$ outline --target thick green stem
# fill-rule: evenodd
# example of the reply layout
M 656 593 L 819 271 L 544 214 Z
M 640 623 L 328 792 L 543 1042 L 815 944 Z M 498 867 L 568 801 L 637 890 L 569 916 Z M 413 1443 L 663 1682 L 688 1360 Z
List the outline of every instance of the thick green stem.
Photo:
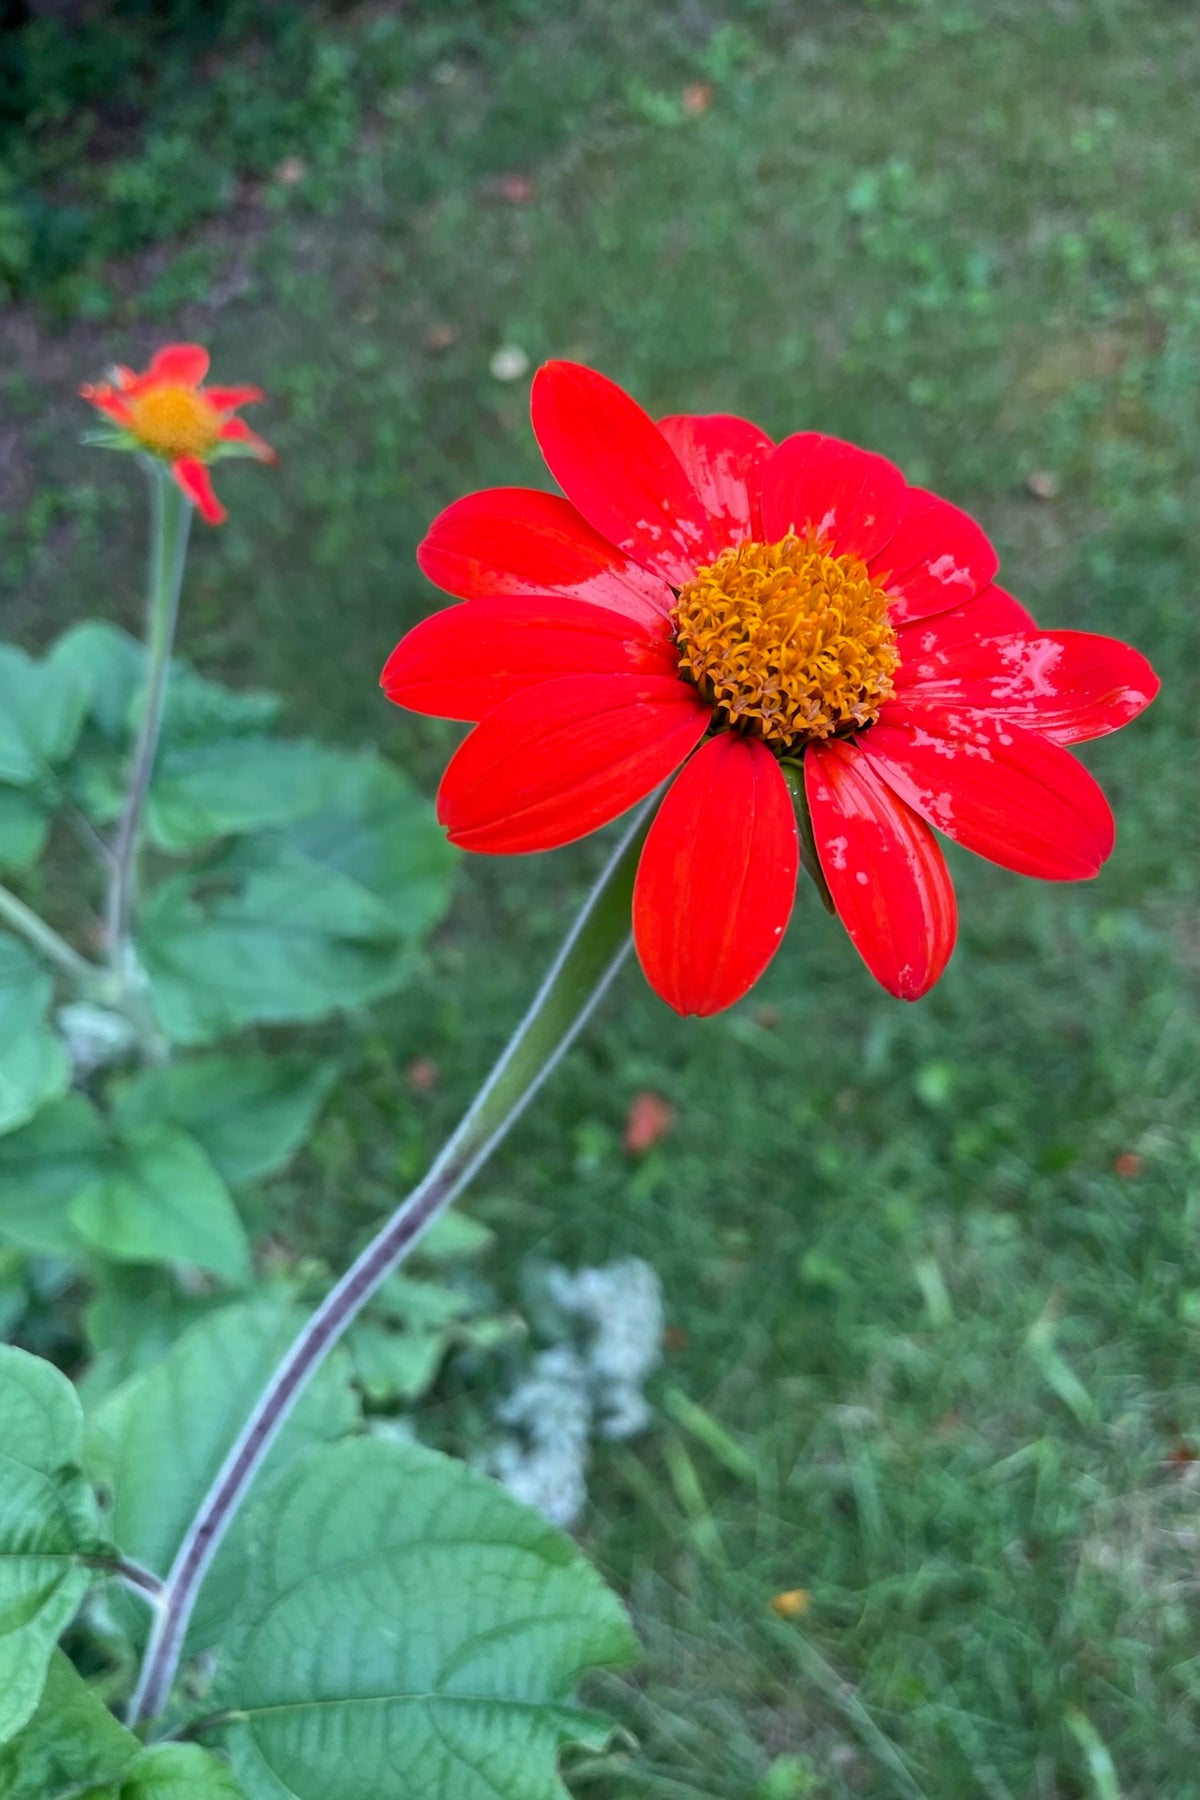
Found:
M 185 562 L 192 507 L 163 465 L 156 462 L 149 465 L 152 511 L 152 526 L 147 601 L 147 673 L 143 705 L 124 808 L 115 842 L 106 918 L 109 955 L 115 967 L 124 970 L 136 887 L 136 868 L 142 818 L 158 747 Z
M 328 1353 L 374 1293 L 474 1175 L 564 1053 L 604 993 L 629 949 L 632 887 L 650 807 L 636 817 L 596 885 L 525 1016 L 466 1115 L 420 1184 L 405 1198 L 302 1329 L 276 1369 L 185 1534 L 157 1601 L 155 1620 L 129 1716 L 132 1725 L 160 1714 L 168 1700 L 199 1586 L 253 1480 L 301 1392 Z

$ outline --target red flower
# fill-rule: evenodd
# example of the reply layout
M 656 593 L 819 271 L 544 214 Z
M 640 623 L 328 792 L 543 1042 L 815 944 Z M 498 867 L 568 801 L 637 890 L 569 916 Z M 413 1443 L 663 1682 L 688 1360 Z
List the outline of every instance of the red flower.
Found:
M 125 367 L 117 367 L 114 384 L 84 385 L 80 394 L 121 428 L 113 441 L 122 448 L 141 449 L 167 462 L 177 483 L 208 523 L 217 525 L 228 516 L 213 491 L 207 464 L 220 456 L 251 455 L 263 461 L 275 461 L 275 451 L 235 414 L 241 406 L 263 400 L 263 392 L 255 387 L 203 387 L 210 360 L 207 350 L 198 345 L 178 344 L 157 351 L 146 373 L 139 375 Z
M 951 504 L 910 485 L 885 458 L 812 431 L 773 444 L 754 424 L 726 415 L 651 419 L 611 381 L 581 366 L 555 361 L 538 372 L 531 395 L 534 433 L 565 498 L 521 488 L 474 493 L 441 513 L 417 554 L 426 575 L 465 602 L 426 619 L 394 650 L 381 679 L 388 696 L 412 710 L 475 724 L 445 771 L 438 812 L 454 843 L 491 854 L 552 849 L 604 825 L 675 776 L 645 839 L 632 905 L 636 948 L 650 984 L 677 1012 L 711 1014 L 738 1000 L 767 967 L 788 923 L 803 855 L 873 974 L 893 995 L 914 1000 L 936 983 L 953 949 L 956 898 L 932 826 L 985 857 L 1021 873 L 1059 881 L 1094 877 L 1113 846 L 1113 818 L 1100 788 L 1064 747 L 1123 726 L 1151 701 L 1159 683 L 1139 653 L 1105 636 L 1039 630 L 1021 604 L 993 584 L 998 559 L 978 525 Z

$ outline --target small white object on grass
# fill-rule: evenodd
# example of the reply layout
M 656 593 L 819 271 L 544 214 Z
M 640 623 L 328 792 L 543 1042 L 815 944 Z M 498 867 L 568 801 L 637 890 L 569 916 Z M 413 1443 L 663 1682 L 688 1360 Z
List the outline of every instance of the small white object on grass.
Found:
M 530 358 L 524 350 L 517 345 L 507 344 L 498 348 L 491 357 L 488 368 L 493 377 L 499 381 L 510 382 L 518 380 L 528 373 L 530 366 Z
M 563 1528 L 577 1522 L 587 1500 L 586 1477 L 592 1436 L 622 1441 L 645 1429 L 654 1417 L 642 1386 L 660 1360 L 664 1318 L 660 1282 L 651 1265 L 630 1257 L 598 1269 L 587 1267 L 575 1272 L 553 1265 L 544 1276 L 544 1290 L 563 1322 L 564 1340 L 536 1355 L 528 1373 L 498 1409 L 497 1419 L 515 1430 L 492 1449 L 485 1462 L 488 1470 L 515 1494 Z

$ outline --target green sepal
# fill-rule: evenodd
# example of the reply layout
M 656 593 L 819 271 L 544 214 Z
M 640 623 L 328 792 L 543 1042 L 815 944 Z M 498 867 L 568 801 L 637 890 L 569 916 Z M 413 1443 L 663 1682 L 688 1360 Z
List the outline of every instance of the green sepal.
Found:
M 120 430 L 97 430 L 81 433 L 81 442 L 86 447 L 97 447 L 118 449 L 126 451 L 136 451 L 141 447 L 137 439 L 128 431 Z

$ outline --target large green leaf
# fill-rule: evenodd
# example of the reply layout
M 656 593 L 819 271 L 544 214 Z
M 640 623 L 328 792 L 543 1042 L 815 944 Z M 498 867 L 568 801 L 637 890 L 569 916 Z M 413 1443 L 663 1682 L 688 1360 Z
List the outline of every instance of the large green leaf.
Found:
M 298 1329 L 303 1316 L 287 1303 L 262 1299 L 222 1309 L 190 1327 L 157 1365 L 132 1378 L 101 1402 L 89 1421 L 89 1462 L 112 1493 L 111 1531 L 124 1553 L 165 1575 L 193 1514 L 274 1366 Z M 342 1436 L 356 1425 L 358 1414 L 344 1355 L 336 1351 L 305 1391 L 265 1467 L 260 1482 L 306 1446 Z M 241 1520 L 230 1533 L 205 1584 L 189 1641 L 197 1649 L 219 1642 L 222 1622 L 237 1600 L 244 1581 L 245 1537 Z M 144 1612 L 135 1601 L 114 1593 L 111 1602 L 135 1635 L 144 1629 Z
M 249 1023 L 312 1019 L 337 1008 L 371 1001 L 404 981 L 410 947 L 445 912 L 454 857 L 429 809 L 401 774 L 373 756 L 342 756 L 336 799 L 286 828 L 237 844 L 207 870 L 168 881 L 149 902 L 143 916 L 138 946 L 152 982 L 156 1013 L 166 1034 L 181 1043 L 198 1044 Z
M 45 847 L 51 824 L 51 812 L 38 795 L 13 786 L 0 785 L 0 869 L 27 869 L 37 861 Z
M 269 839 L 260 854 L 256 845 L 244 849 L 249 866 L 256 853 L 274 858 L 300 881 L 318 882 L 331 894 L 338 894 L 359 932 L 395 933 L 410 939 L 424 935 L 443 915 L 449 902 L 450 878 L 458 856 L 437 824 L 428 801 L 399 770 L 374 755 L 345 756 L 336 797 Z
M 303 1145 L 336 1076 L 336 1066 L 297 1056 L 220 1057 L 211 1055 L 141 1072 L 119 1089 L 114 1113 L 122 1128 L 133 1129 L 156 1121 L 184 1127 L 201 1145 L 219 1174 L 232 1185 L 257 1180 L 278 1168 Z
M 12 937 L 0 933 L 0 1134 L 8 1133 L 30 1120 L 42 1105 L 65 1094 L 70 1082 L 70 1061 L 63 1042 L 47 1027 L 46 1017 L 53 990 L 52 981 L 26 948 Z
M 0 1233 L 28 1251 L 77 1254 L 85 1248 L 125 1262 L 186 1262 L 241 1283 L 250 1272 L 246 1233 L 226 1186 L 196 1141 L 177 1127 L 154 1123 L 111 1134 L 97 1112 L 81 1094 L 70 1094 L 42 1109 L 28 1124 L 0 1140 Z
M 286 1470 L 254 1512 L 247 1585 L 218 1670 L 214 1704 L 231 1710 L 212 1724 L 251 1800 L 408 1800 L 566 1800 L 555 1764 L 564 1742 L 603 1743 L 606 1724 L 572 1700 L 576 1681 L 590 1667 L 628 1662 L 635 1648 L 624 1611 L 570 1542 L 487 1478 L 418 1445 L 367 1438 L 318 1449 Z
M 108 1257 L 131 1262 L 179 1261 L 192 1264 L 234 1283 L 244 1282 L 250 1274 L 249 1248 L 244 1226 L 225 1185 L 198 1143 L 178 1127 L 153 1123 L 133 1130 L 116 1145 L 105 1169 L 77 1195 L 70 1207 L 70 1221 L 83 1239 Z
M 243 1792 L 226 1763 L 195 1744 L 164 1743 L 144 1748 L 137 1737 L 118 1722 L 61 1652 L 54 1652 L 41 1699 L 29 1722 L 0 1752 L 0 1792 L 6 1800 L 110 1800 L 243 1800 Z
M 403 939 L 360 934 L 337 895 L 320 886 L 306 885 L 304 870 L 276 868 L 239 881 L 204 884 L 184 875 L 164 884 L 147 904 L 142 917 L 138 948 L 151 979 L 155 1011 L 166 1035 L 181 1044 L 203 1044 L 250 1023 L 312 1020 L 340 1007 L 366 1003 L 397 987 L 405 977 L 411 955 Z
M 307 741 L 275 741 L 264 738 L 235 738 L 214 742 L 165 744 L 157 763 L 147 808 L 149 838 L 165 852 L 185 853 L 215 838 L 284 825 L 321 805 L 336 792 L 346 757 Z
M 52 1366 L 14 1347 L 0 1345 L 0 1744 L 22 1727 L 38 1703 L 56 1640 L 73 1616 L 94 1578 L 81 1555 L 96 1548 L 98 1534 L 91 1490 L 79 1472 L 82 1443 L 82 1411 L 71 1384 Z
M 0 643 L 0 780 L 19 787 L 43 782 L 53 768 L 70 754 L 86 715 L 88 699 L 87 685 L 78 673 L 49 662 L 39 663 L 14 646 Z
M 30 1252 L 56 1254 L 80 1249 L 80 1240 L 70 1221 L 70 1207 L 79 1192 L 105 1172 L 110 1147 L 99 1115 L 82 1094 L 72 1093 L 42 1109 L 27 1125 L 0 1140 L 0 1234 Z

